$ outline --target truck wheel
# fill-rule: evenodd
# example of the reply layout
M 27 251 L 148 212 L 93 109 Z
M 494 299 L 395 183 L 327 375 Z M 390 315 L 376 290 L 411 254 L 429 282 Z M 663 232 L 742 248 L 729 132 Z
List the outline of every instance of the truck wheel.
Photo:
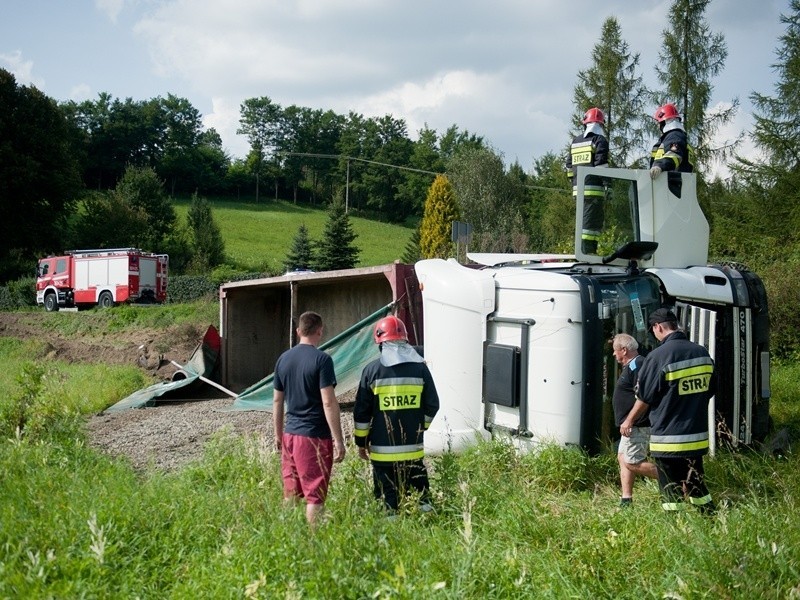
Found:
M 100 294 L 98 302 L 98 306 L 102 308 L 111 308 L 114 304 L 113 298 L 110 292 L 106 291 Z
M 58 311 L 59 308 L 56 296 L 54 293 L 50 293 L 45 296 L 44 301 L 44 307 L 47 312 L 53 312 Z

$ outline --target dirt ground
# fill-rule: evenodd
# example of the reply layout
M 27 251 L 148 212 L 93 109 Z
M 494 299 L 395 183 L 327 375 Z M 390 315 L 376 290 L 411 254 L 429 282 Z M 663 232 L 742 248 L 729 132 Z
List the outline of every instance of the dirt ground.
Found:
M 176 470 L 201 457 L 206 443 L 213 434 L 224 428 L 236 436 L 255 436 L 263 447 L 274 447 L 274 439 L 271 413 L 266 411 L 234 411 L 224 410 L 233 404 L 233 398 L 209 386 L 206 397 L 177 402 L 161 403 L 154 407 L 101 413 L 87 417 L 86 430 L 90 444 L 105 453 L 128 460 L 137 470 L 154 468 L 165 471 Z M 68 338 L 46 326 L 45 313 L 13 313 L 1 312 L 0 317 L 0 337 L 26 338 L 37 337 L 46 341 L 49 357 L 67 362 L 87 362 L 117 364 L 134 364 L 158 380 L 169 381 L 178 368 L 172 363 L 185 364 L 202 340 L 206 328 L 188 325 L 167 328 L 99 335 L 83 334 Z M 353 393 L 341 395 L 343 427 L 347 438 L 352 432 L 352 414 L 348 408 L 352 405 Z

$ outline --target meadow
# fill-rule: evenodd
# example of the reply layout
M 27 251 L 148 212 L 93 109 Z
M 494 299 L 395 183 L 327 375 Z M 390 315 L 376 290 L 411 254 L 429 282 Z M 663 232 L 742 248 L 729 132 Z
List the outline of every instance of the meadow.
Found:
M 139 471 L 88 446 L 83 420 L 145 384 L 144 375 L 134 365 L 66 364 L 50 358 L 43 340 L 0 337 L 0 473 L 0 598 L 366 598 L 800 598 L 800 460 L 790 448 L 778 454 L 756 450 L 722 451 L 706 461 L 709 486 L 720 508 L 713 518 L 692 512 L 663 514 L 656 486 L 638 481 L 632 508 L 619 508 L 616 459 L 612 450 L 592 457 L 577 449 L 546 446 L 536 454 L 520 455 L 502 442 L 481 442 L 464 454 L 430 457 L 435 511 L 424 515 L 410 503 L 397 520 L 388 520 L 372 499 L 369 468 L 350 445 L 347 459 L 336 467 L 325 522 L 310 531 L 300 510 L 283 507 L 277 456 L 257 440 L 222 433 L 207 444 L 203 458 L 178 472 Z M 74 334 L 113 335 L 127 328 L 165 326 L 213 316 L 214 302 L 131 310 L 130 306 L 83 313 L 85 329 Z M 800 365 L 775 365 L 772 376 L 774 426 L 794 439 L 800 430 Z M 47 318 L 48 328 L 69 326 L 55 313 Z
M 306 224 L 311 240 L 320 240 L 329 216 L 325 207 L 293 203 L 285 200 L 253 202 L 238 202 L 209 198 L 213 216 L 223 236 L 228 261 L 246 271 L 280 273 L 286 255 L 301 224 Z M 413 233 L 413 229 L 395 224 L 391 224 L 352 215 L 348 218 L 357 237 L 353 244 L 361 250 L 357 267 L 370 266 L 392 263 L 403 255 L 405 247 Z M 179 218 L 185 223 L 191 199 L 175 199 L 174 204 Z

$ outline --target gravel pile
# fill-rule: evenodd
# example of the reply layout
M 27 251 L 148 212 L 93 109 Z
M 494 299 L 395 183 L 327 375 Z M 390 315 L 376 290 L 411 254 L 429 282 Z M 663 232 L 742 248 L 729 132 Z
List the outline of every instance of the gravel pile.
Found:
M 166 403 L 160 403 L 154 407 L 139 409 L 130 409 L 112 413 L 101 413 L 88 418 L 86 428 L 90 445 L 112 456 L 123 457 L 130 462 L 135 469 L 142 470 L 152 467 L 162 471 L 174 471 L 202 457 L 205 443 L 217 432 L 227 427 L 234 435 L 255 437 L 261 447 L 274 448 L 274 434 L 271 411 L 236 411 L 226 410 L 234 403 L 230 397 L 215 399 Z M 342 405 L 342 424 L 346 439 L 351 439 L 353 427 L 351 404 L 346 394 L 340 401 Z

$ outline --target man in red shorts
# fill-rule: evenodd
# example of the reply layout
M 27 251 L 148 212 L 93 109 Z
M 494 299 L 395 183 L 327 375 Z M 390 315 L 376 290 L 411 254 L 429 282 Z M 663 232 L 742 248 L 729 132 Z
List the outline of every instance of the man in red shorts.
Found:
M 339 405 L 334 392 L 336 381 L 332 357 L 317 348 L 323 335 L 323 325 L 321 315 L 308 311 L 300 316 L 297 330 L 298 344 L 281 355 L 276 364 L 274 375 L 273 415 L 276 448 L 281 452 L 281 466 L 285 500 L 306 499 L 306 519 L 313 524 L 322 512 L 327 494 L 333 462 L 341 462 L 345 455 L 344 437 L 342 431 Z

